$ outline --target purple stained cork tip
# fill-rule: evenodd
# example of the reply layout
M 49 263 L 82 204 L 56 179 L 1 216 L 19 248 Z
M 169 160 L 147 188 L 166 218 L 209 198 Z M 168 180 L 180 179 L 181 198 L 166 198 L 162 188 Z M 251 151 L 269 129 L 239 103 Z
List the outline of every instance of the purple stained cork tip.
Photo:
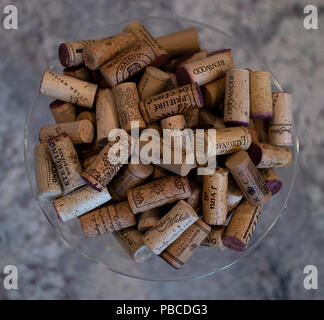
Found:
M 282 182 L 279 180 L 271 180 L 266 183 L 272 194 L 273 195 L 277 193 L 281 188 L 282 186 Z
M 69 66 L 70 60 L 70 56 L 69 51 L 67 47 L 63 42 L 62 45 L 61 43 L 58 50 L 58 54 L 59 60 L 62 66 L 67 67 Z
M 55 204 L 55 202 L 53 202 L 53 205 L 58 217 L 61 222 L 63 222 L 63 221 L 59 213 Z
M 262 151 L 260 147 L 256 144 L 252 142 L 248 150 L 247 151 L 251 159 L 255 166 L 256 166 L 261 162 L 262 156 Z
M 88 179 L 82 175 L 81 176 L 81 177 L 87 184 L 88 185 L 92 188 L 99 192 L 103 191 L 102 190 L 102 188 L 99 188 Z
M 255 120 L 261 120 L 268 119 L 272 117 L 272 113 L 259 113 L 255 115 L 251 115 L 251 118 Z
M 248 122 L 238 121 L 224 121 L 224 123 L 228 126 L 245 126 L 245 127 L 249 125 L 249 123 Z
M 238 239 L 234 237 L 230 236 L 225 236 L 222 238 L 223 244 L 228 248 L 237 251 L 243 251 L 246 249 L 247 245 Z
M 204 101 L 202 93 L 200 88 L 198 84 L 196 82 L 195 84 L 197 91 L 198 95 L 199 103 L 201 107 L 204 106 Z
M 184 86 L 182 85 L 188 84 L 192 82 L 192 80 L 189 74 L 184 66 L 181 66 L 177 68 L 176 73 L 177 81 L 179 86 Z

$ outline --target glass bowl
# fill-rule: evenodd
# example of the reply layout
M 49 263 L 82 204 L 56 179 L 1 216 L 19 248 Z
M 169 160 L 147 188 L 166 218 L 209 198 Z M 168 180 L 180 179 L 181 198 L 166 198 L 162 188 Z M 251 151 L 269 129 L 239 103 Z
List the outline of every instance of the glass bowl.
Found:
M 252 238 L 246 251 L 242 253 L 233 251 L 228 249 L 223 252 L 204 247 L 200 247 L 180 270 L 175 270 L 164 261 L 156 256 L 144 263 L 137 264 L 133 262 L 116 241 L 111 233 L 88 239 L 83 236 L 78 219 L 73 220 L 64 224 L 58 219 L 51 201 L 38 201 L 41 210 L 50 224 L 56 232 L 60 236 L 69 244 L 89 259 L 98 263 L 111 271 L 127 276 L 140 279 L 160 281 L 171 281 L 202 277 L 227 268 L 249 254 L 257 248 L 286 211 L 290 195 L 293 189 L 297 166 L 297 161 L 299 152 L 298 141 L 295 134 L 292 150 L 294 157 L 292 164 L 287 168 L 277 170 L 283 184 L 282 189 L 265 205 Z M 255 54 L 238 40 L 224 32 L 206 24 L 182 18 L 158 17 L 151 16 L 138 19 L 155 37 L 178 31 L 185 28 L 196 27 L 198 31 L 201 44 L 201 48 L 211 51 L 223 48 L 232 48 L 236 67 L 248 67 L 253 70 L 270 70 L 260 57 Z M 54 122 L 48 106 L 53 99 L 39 94 L 38 87 L 27 116 L 25 131 L 25 163 L 27 174 L 33 194 L 37 200 L 34 169 L 33 150 L 38 143 L 38 134 L 41 127 Z M 129 20 L 117 23 L 109 24 L 95 33 L 84 37 L 84 39 L 108 36 L 120 33 Z M 273 74 L 272 91 L 283 91 Z M 57 61 L 47 69 L 62 73 L 62 68 Z M 71 35 L 71 39 L 76 38 Z

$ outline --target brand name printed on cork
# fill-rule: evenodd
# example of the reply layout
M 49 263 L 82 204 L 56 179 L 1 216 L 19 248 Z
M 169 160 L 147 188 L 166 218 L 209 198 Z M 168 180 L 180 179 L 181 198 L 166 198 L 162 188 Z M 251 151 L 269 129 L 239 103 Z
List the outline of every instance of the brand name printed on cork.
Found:
M 223 60 L 224 59 L 213 62 L 213 63 L 198 67 L 193 70 L 193 73 L 196 75 L 206 72 L 208 72 L 218 68 L 222 67 L 226 65 L 225 61 Z
M 154 229 L 159 232 L 162 233 L 171 228 L 175 225 L 180 223 L 189 219 L 191 219 L 192 215 L 188 212 L 183 213 L 179 214 L 178 214 L 172 217 L 166 217 L 163 219 L 161 219 Z
M 282 136 L 280 135 L 288 134 L 292 134 L 292 125 L 271 125 L 274 126 L 282 126 L 279 128 L 270 128 L 269 132 L 271 133 L 269 134 L 276 134 Z
M 234 86 L 235 82 L 234 80 L 234 76 L 232 73 L 229 77 L 228 82 L 227 99 L 227 106 L 226 111 L 228 115 L 231 115 L 232 113 L 233 98 Z

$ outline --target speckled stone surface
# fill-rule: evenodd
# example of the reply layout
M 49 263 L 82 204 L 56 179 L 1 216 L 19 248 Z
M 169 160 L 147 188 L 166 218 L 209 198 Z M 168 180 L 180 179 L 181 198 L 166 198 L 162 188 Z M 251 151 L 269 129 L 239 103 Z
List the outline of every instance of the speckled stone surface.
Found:
M 5 290 L 0 282 L 0 299 L 192 299 L 324 299 L 324 263 L 322 250 L 324 243 L 324 186 L 322 165 L 324 161 L 324 93 L 323 89 L 324 75 L 324 9 L 322 0 L 311 1 L 319 8 L 319 30 L 304 30 L 303 25 L 303 16 L 304 1 L 236 0 L 217 1 L 213 0 L 196 1 L 192 0 L 167 1 L 129 0 L 67 1 L 59 0 L 13 1 L 18 7 L 19 17 L 19 31 L 6 31 L 0 24 L 0 93 L 0 262 L 0 280 L 3 279 L 2 270 L 6 264 L 17 265 L 19 272 L 19 290 Z M 112 21 L 127 19 L 131 16 L 169 14 L 206 22 L 232 34 L 263 56 L 283 87 L 294 94 L 294 113 L 301 142 L 301 161 L 299 173 L 287 213 L 259 248 L 247 258 L 230 268 L 207 278 L 176 283 L 156 283 L 134 280 L 114 274 L 87 260 L 57 237 L 41 213 L 32 195 L 25 173 L 23 154 L 23 132 L 26 114 L 43 71 L 56 57 L 57 44 L 72 32 L 86 34 Z M 303 268 L 310 264 L 317 265 L 319 272 L 319 290 L 305 290 L 303 286 Z M 0 15 L 4 6 L 13 2 L 4 0 L 0 4 Z

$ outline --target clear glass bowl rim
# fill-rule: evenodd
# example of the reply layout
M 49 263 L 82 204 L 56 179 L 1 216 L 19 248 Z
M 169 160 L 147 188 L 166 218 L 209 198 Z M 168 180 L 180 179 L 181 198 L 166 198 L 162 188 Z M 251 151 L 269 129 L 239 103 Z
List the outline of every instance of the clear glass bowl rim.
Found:
M 279 221 L 287 210 L 288 206 L 288 202 L 294 187 L 296 178 L 299 160 L 299 141 L 295 124 L 294 127 L 294 143 L 293 147 L 294 151 L 293 168 L 292 180 L 288 190 L 286 198 L 282 207 L 278 215 L 267 229 L 254 244 L 249 247 L 236 259 L 229 264 L 223 267 L 212 269 L 206 272 L 189 276 L 180 277 L 176 279 L 159 279 L 147 278 L 124 273 L 114 269 L 102 262 L 89 255 L 79 248 L 73 245 L 53 224 L 46 214 L 37 198 L 37 192 L 33 187 L 32 176 L 29 170 L 27 157 L 28 139 L 28 125 L 30 121 L 33 106 L 40 91 L 37 89 L 27 113 L 24 132 L 24 160 L 27 177 L 33 194 L 38 204 L 41 211 L 57 235 L 63 239 L 68 245 L 79 252 L 89 260 L 97 263 L 105 269 L 124 276 L 136 279 L 149 281 L 162 282 L 170 282 L 201 278 L 211 275 L 219 271 L 224 270 L 235 264 L 258 248 L 264 239 Z M 182 21 L 209 29 L 229 38 L 233 41 L 237 43 L 255 57 L 263 67 L 271 73 L 273 81 L 282 93 L 283 92 L 282 88 L 274 74 L 264 61 L 246 45 L 230 34 L 208 24 L 198 21 L 173 15 L 169 16 L 162 15 L 156 16 L 152 15 L 148 15 L 122 21 L 112 22 L 99 29 L 107 28 L 109 25 L 126 24 L 135 20 L 156 19 L 173 21 Z M 93 38 L 96 36 L 90 34 L 85 38 Z

